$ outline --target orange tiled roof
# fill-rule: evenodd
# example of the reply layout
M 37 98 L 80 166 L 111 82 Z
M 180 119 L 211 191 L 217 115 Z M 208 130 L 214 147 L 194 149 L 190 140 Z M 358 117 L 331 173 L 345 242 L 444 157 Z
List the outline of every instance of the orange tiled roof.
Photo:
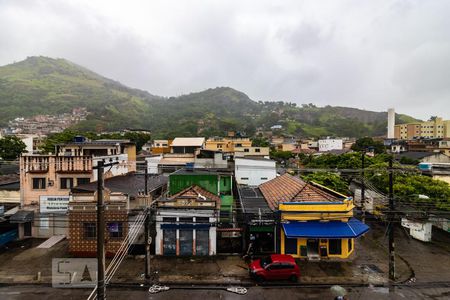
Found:
M 207 200 L 214 201 L 215 201 L 217 205 L 220 205 L 221 201 L 220 197 L 196 185 L 193 185 L 175 194 L 168 199 L 175 199 L 179 197 L 195 198 L 196 199 L 200 196 L 198 195 L 204 196 Z
M 279 203 L 290 202 L 318 202 L 341 201 L 342 199 L 325 190 L 306 182 L 299 178 L 286 174 L 283 175 L 266 182 L 259 186 L 260 189 L 269 206 L 272 210 L 276 210 Z

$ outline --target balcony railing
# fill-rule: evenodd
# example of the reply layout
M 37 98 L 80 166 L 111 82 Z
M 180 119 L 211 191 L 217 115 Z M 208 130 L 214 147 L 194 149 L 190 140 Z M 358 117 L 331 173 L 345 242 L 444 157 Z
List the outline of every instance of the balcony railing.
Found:
M 92 157 L 88 156 L 59 156 L 55 158 L 55 167 L 56 172 L 61 173 L 70 173 L 74 172 L 87 173 L 92 171 Z

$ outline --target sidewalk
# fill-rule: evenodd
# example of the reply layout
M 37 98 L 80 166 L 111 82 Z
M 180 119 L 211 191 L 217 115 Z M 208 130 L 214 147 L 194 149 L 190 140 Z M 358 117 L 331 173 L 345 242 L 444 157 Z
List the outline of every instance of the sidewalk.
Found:
M 255 284 L 249 277 L 246 262 L 237 256 L 195 257 L 191 258 L 152 256 L 151 261 L 151 272 L 152 280 L 166 284 L 178 284 L 182 285 L 189 284 L 199 285 L 218 284 Z M 386 284 L 388 271 L 387 254 L 383 247 L 377 246 L 376 241 L 369 238 L 358 240 L 356 247 L 356 255 L 352 261 L 338 262 L 323 261 L 319 262 L 298 261 L 301 272 L 300 282 L 306 284 L 371 284 L 375 285 Z M 70 257 L 67 252 L 68 241 L 65 240 L 48 249 L 36 248 L 43 240 L 29 240 L 21 244 L 17 243 L 15 248 L 0 252 L 0 283 L 51 283 L 51 268 L 52 258 L 59 258 Z M 122 263 L 112 280 L 113 283 L 144 283 L 144 256 L 135 257 L 129 256 Z M 397 258 L 397 271 L 399 275 L 399 281 L 406 280 L 410 275 L 410 271 L 407 265 Z M 40 272 L 40 278 L 38 281 L 38 272 Z

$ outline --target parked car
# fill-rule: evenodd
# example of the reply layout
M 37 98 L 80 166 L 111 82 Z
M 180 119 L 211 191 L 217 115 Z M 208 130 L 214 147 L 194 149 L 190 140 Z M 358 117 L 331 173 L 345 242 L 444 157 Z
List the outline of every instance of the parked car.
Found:
M 255 260 L 250 263 L 249 268 L 250 276 L 259 282 L 262 282 L 268 280 L 286 280 L 288 279 L 295 282 L 299 279 L 300 275 L 300 270 L 293 257 L 289 255 L 274 254 L 260 259 Z

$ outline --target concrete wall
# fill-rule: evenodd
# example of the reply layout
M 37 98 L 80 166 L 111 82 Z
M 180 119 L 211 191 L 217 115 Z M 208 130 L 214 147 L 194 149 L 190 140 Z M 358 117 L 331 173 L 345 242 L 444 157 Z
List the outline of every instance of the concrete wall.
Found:
M 238 184 L 243 184 L 251 186 L 257 186 L 276 177 L 276 162 L 271 160 L 260 160 L 240 158 L 235 158 L 235 177 Z

